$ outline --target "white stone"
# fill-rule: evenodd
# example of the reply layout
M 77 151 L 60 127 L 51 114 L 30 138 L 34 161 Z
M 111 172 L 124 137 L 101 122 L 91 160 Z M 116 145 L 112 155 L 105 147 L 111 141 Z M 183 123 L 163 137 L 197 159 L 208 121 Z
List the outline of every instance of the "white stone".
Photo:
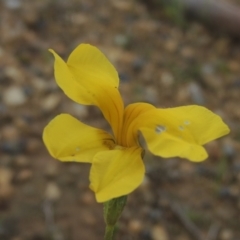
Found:
M 47 200 L 55 202 L 55 201 L 59 200 L 59 199 L 61 196 L 61 192 L 58 186 L 55 182 L 49 182 L 46 188 L 45 193 L 45 197 Z
M 13 86 L 13 87 L 8 88 L 3 94 L 3 101 L 6 105 L 11 106 L 19 106 L 24 104 L 27 100 L 27 99 L 24 93 L 20 87 Z
M 42 102 L 42 106 L 43 110 L 47 111 L 51 111 L 55 109 L 59 104 L 61 100 L 61 99 L 60 95 L 55 94 L 51 94 L 45 98 Z
M 169 240 L 168 234 L 165 229 L 166 228 L 164 228 L 160 225 L 155 225 L 152 229 L 152 236 L 153 240 Z

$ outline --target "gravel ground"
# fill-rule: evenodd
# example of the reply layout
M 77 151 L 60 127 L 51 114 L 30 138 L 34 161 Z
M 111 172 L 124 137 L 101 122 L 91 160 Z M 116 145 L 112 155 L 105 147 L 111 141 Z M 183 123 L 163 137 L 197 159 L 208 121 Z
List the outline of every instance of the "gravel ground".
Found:
M 157 17 L 139 1 L 115 0 L 104 1 L 84 0 L 80 1 L 46 0 L 37 1 L 23 0 L 1 0 L 0 5 L 0 235 L 0 240 L 92 240 L 103 239 L 104 225 L 102 214 L 102 205 L 96 203 L 93 193 L 88 188 L 88 178 L 89 166 L 85 164 L 61 163 L 51 158 L 43 145 L 41 137 L 44 126 L 57 114 L 66 112 L 91 125 L 108 129 L 108 126 L 97 108 L 77 105 L 67 98 L 56 85 L 53 75 L 53 58 L 47 49 L 52 48 L 64 58 L 80 43 L 91 43 L 102 50 L 118 70 L 121 81 L 120 90 L 126 104 L 139 101 L 149 102 L 159 107 L 170 107 L 193 104 L 204 105 L 221 116 L 231 129 L 231 134 L 206 146 L 209 153 L 209 159 L 202 163 L 197 164 L 181 159 L 159 159 L 147 153 L 145 159 L 147 173 L 143 183 L 129 198 L 118 227 L 117 240 L 206 240 L 240 240 L 240 157 L 239 153 L 240 145 L 240 44 L 227 36 L 216 34 L 196 22 L 185 22 L 183 27 L 175 23 L 179 19 L 168 20 L 162 10 Z

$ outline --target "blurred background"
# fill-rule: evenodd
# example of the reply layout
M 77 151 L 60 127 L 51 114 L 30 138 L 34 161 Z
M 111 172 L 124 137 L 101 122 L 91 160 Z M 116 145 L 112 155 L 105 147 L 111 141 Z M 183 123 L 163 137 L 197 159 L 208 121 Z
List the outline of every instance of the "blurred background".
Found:
M 240 35 L 239 12 L 240 0 L 213 1 L 199 0 L 166 1 L 162 0 L 141 1 L 133 0 L 68 0 L 0 0 L 0 240 L 92 240 L 103 239 L 104 231 L 104 223 L 101 204 L 97 204 L 94 196 L 88 187 L 89 164 L 62 163 L 50 157 L 42 142 L 42 132 L 45 125 L 57 114 L 66 112 L 91 125 L 109 129 L 98 109 L 79 105 L 69 100 L 57 86 L 53 76 L 53 58 L 47 49 L 52 48 L 64 58 L 80 43 L 90 43 L 101 49 L 117 69 L 121 80 L 120 88 L 125 104 L 140 101 L 152 103 L 158 107 L 172 107 L 193 104 L 203 105 L 220 115 L 231 128 L 231 134 L 206 146 L 210 158 L 202 163 L 195 164 L 183 159 L 160 159 L 146 152 L 145 161 L 147 173 L 142 185 L 128 197 L 128 202 L 118 226 L 117 240 L 240 240 L 240 234 L 240 106 Z

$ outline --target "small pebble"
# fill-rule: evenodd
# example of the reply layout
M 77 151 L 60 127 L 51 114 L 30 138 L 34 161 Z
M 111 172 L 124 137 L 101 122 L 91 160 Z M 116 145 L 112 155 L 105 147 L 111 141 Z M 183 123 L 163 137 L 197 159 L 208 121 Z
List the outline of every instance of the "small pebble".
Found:
M 126 35 L 118 34 L 120 35 L 116 35 L 114 39 L 116 45 L 117 45 L 124 48 L 125 47 L 129 44 L 129 39 Z
M 149 240 L 153 240 L 151 233 L 149 229 L 144 229 L 141 233 L 141 238 L 139 239 Z
M 214 141 L 207 143 L 206 147 L 209 157 L 209 159 L 217 161 L 219 161 L 219 160 L 221 157 L 221 153 L 219 143 L 218 141 Z
M 185 58 L 190 59 L 194 58 L 195 54 L 195 52 L 193 48 L 189 47 L 185 47 L 181 49 L 181 55 Z
M 3 115 L 7 113 L 7 109 L 6 105 L 0 102 L 0 114 Z
M 57 108 L 57 107 L 60 103 L 61 99 L 61 96 L 56 94 L 50 94 L 50 95 L 46 97 L 42 100 L 41 105 L 43 110 L 48 112 L 51 111 L 52 111 Z
M 70 107 L 72 110 L 72 111 L 75 115 L 81 119 L 86 118 L 88 115 L 88 107 L 86 107 L 86 106 L 75 103 L 72 103 Z
M 233 144 L 231 140 L 232 139 L 226 138 L 225 139 L 223 142 L 223 152 L 228 159 L 233 159 L 236 155 L 237 153 Z
M 16 181 L 19 182 L 25 182 L 31 179 L 33 175 L 33 172 L 29 169 L 24 169 L 20 171 L 16 176 Z
M 13 175 L 13 173 L 10 169 L 4 168 L 0 168 L 0 208 L 4 208 L 8 206 L 10 200 L 14 192 L 14 189 L 11 183 Z
M 190 240 L 190 238 L 186 235 L 182 235 L 184 234 L 176 236 L 175 240 Z
M 156 223 L 160 221 L 163 217 L 163 212 L 158 208 L 152 208 L 149 212 L 149 216 L 152 221 Z
M 240 190 L 238 185 L 234 185 L 230 186 L 230 193 L 233 198 L 238 198 L 240 195 Z
M 160 91 L 154 87 L 153 86 L 149 86 L 145 88 L 145 95 L 144 93 L 145 99 L 146 101 L 152 104 L 156 104 L 158 101 L 158 99 Z
M 0 150 L 1 150 L 6 153 L 10 154 L 14 154 L 21 153 L 24 151 L 25 151 L 26 147 L 26 143 L 23 139 L 20 139 L 16 140 L 11 140 L 0 142 Z
M 142 192 L 143 199 L 145 203 L 150 205 L 153 204 L 154 204 L 155 200 L 156 200 L 154 195 L 152 191 L 148 190 L 150 191 L 146 191 Z
M 80 196 L 80 198 L 81 202 L 87 205 L 93 205 L 91 204 L 95 203 L 95 199 L 93 193 L 89 191 L 85 192 Z
M 117 9 L 121 11 L 127 11 L 131 10 L 133 5 L 132 1 L 123 0 L 121 1 L 116 0 L 112 0 L 110 1 L 111 5 L 112 5 Z
M 216 40 L 214 46 L 216 53 L 218 53 L 219 55 L 223 54 L 221 55 L 227 54 L 228 48 L 229 50 L 229 46 L 231 43 L 229 42 L 231 42 L 229 38 L 227 37 L 221 37 L 223 38 L 218 38 L 217 42 Z
M 30 27 L 34 27 L 37 29 L 35 30 L 39 30 L 37 28 L 39 27 L 38 24 L 41 20 L 39 18 L 39 12 L 37 12 L 35 8 L 31 8 L 31 11 L 27 11 L 22 17 L 24 21 L 25 24 Z
M 120 72 L 119 75 L 120 80 L 122 83 L 126 83 L 130 81 L 131 79 L 127 73 L 125 72 Z
M 239 72 L 240 68 L 239 70 L 239 61 L 237 60 L 231 60 L 228 62 L 228 66 L 231 71 L 235 72 Z
M 195 82 L 191 82 L 188 86 L 188 90 L 192 99 L 194 103 L 201 105 L 204 105 L 205 101 L 205 100 L 202 88 Z
M 188 161 L 181 161 L 179 165 L 181 166 L 179 166 L 181 173 L 181 175 L 182 173 L 184 177 L 188 177 L 189 175 L 193 175 L 195 172 L 195 165 Z
M 23 240 L 23 238 L 21 237 L 15 237 L 11 238 L 11 240 Z
M 140 186 L 139 187 L 139 191 L 148 191 L 149 190 L 151 185 L 151 181 L 149 180 L 148 176 L 145 175 L 143 180 Z
M 226 186 L 227 187 L 222 187 L 219 191 L 219 196 L 220 198 L 229 199 L 236 199 L 238 196 L 239 192 L 238 188 L 234 187 L 230 187 Z
M 17 116 L 14 120 L 13 124 L 19 129 L 27 131 L 28 129 L 29 131 L 29 124 L 27 120 L 26 118 L 25 120 L 25 118 L 21 116 Z
M 73 13 L 69 14 L 69 19 L 72 23 L 72 24 L 76 25 L 83 26 L 87 24 L 89 24 L 89 22 L 91 22 L 90 16 L 88 14 L 84 14 L 83 12 L 80 14 L 76 13 L 76 14 Z
M 21 71 L 17 68 L 12 66 L 10 66 L 6 68 L 5 71 L 6 76 L 11 79 L 15 81 L 13 82 L 17 82 L 20 83 L 24 82 L 24 76 Z
M 172 74 L 168 72 L 163 72 L 161 76 L 161 82 L 164 86 L 168 87 L 172 86 L 174 82 L 174 78 Z
M 167 172 L 167 176 L 170 181 L 177 182 L 181 180 L 182 180 L 183 176 L 182 172 L 181 172 L 177 169 L 172 169 L 172 170 Z
M 16 156 L 16 157 L 14 162 L 16 167 L 21 168 L 23 168 L 28 167 L 30 163 L 28 158 L 26 157 L 28 156 L 23 155 L 20 155 Z
M 32 82 L 33 86 L 36 90 L 36 91 L 40 92 L 48 90 L 48 82 L 41 78 L 37 78 L 37 77 L 33 79 Z
M 34 153 L 42 147 L 42 143 L 39 139 L 35 138 L 30 138 L 27 140 L 26 149 L 28 153 Z
M 146 63 L 146 61 L 142 58 L 137 58 L 133 60 L 132 64 L 133 70 L 137 72 L 141 70 L 142 70 L 142 69 Z
M 7 154 L 1 154 L 0 161 L 0 165 L 1 165 L 0 167 L 5 167 L 12 166 L 13 159 L 11 155 Z
M 15 86 L 12 86 L 5 90 L 3 94 L 3 100 L 6 105 L 11 106 L 19 106 L 24 104 L 25 102 L 26 104 L 27 99 L 25 95 L 23 90 L 19 87 Z
M 178 41 L 173 39 L 169 39 L 165 44 L 165 49 L 171 53 L 175 52 L 178 48 Z
M 152 231 L 152 236 L 153 240 L 169 240 L 168 234 L 167 233 L 165 229 L 166 228 L 164 228 L 160 225 L 156 225 L 152 228 L 151 233 Z
M 211 64 L 204 64 L 202 67 L 201 71 L 204 76 L 206 76 L 211 75 L 215 73 L 215 69 L 213 65 Z
M 222 240 L 233 240 L 233 233 L 231 229 L 223 229 L 220 234 L 219 239 Z
M 150 19 L 146 20 L 148 19 L 140 20 L 139 18 L 139 20 L 135 22 L 135 26 L 134 26 L 136 30 L 137 31 L 142 33 L 143 35 L 148 34 L 153 34 L 157 31 L 159 26 L 158 22 L 154 21 Z
M 91 226 L 95 225 L 97 221 L 96 218 L 92 213 L 88 212 L 88 214 L 85 214 L 84 219 L 84 220 L 86 223 L 86 224 Z
M 4 126 L 4 127 L 1 132 L 2 138 L 5 140 L 17 140 L 19 138 L 19 134 L 18 130 L 15 126 L 11 125 L 8 125 Z
M 128 228 L 130 232 L 135 233 L 139 233 L 143 228 L 142 222 L 140 220 L 136 219 L 132 219 L 132 221 L 131 219 L 128 225 Z
M 13 196 L 14 190 L 13 186 L 9 184 L 5 185 L 0 185 L 0 209 L 2 204 L 3 205 L 5 206 L 11 198 Z
M 5 4 L 7 8 L 14 10 L 15 9 L 19 9 L 21 6 L 21 1 L 19 0 L 5 0 Z
M 59 170 L 58 166 L 59 166 L 57 162 L 55 161 L 49 161 L 47 165 L 46 164 L 46 169 L 45 173 L 46 177 L 50 178 L 54 178 L 55 177 L 59 174 Z
M 190 95 L 188 88 L 188 86 L 183 86 L 185 85 L 179 87 L 177 92 L 176 95 L 176 99 L 178 103 L 183 103 L 183 104 L 189 101 Z
M 0 185 L 6 185 L 11 183 L 13 175 L 13 173 L 10 169 L 4 168 L 0 168 Z
M 57 184 L 54 182 L 49 182 L 46 187 L 45 194 L 45 198 L 50 201 L 55 202 L 59 200 L 61 196 L 61 191 Z
M 196 173 L 201 176 L 203 176 L 209 178 L 216 178 L 217 175 L 215 170 L 212 169 L 207 166 L 203 165 L 196 165 L 195 168 Z

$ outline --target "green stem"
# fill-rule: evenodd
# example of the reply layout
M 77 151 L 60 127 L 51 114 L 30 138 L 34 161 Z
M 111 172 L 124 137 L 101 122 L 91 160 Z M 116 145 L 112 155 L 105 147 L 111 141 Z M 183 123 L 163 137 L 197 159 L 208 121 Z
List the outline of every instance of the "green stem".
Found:
M 104 240 L 113 240 L 113 238 L 115 226 L 106 226 L 105 231 L 105 233 Z
M 115 198 L 108 201 L 104 203 L 104 219 L 106 224 L 105 235 L 104 240 L 113 240 L 113 238 L 115 226 L 124 208 L 125 204 L 126 204 L 127 196 L 120 196 L 122 197 Z

